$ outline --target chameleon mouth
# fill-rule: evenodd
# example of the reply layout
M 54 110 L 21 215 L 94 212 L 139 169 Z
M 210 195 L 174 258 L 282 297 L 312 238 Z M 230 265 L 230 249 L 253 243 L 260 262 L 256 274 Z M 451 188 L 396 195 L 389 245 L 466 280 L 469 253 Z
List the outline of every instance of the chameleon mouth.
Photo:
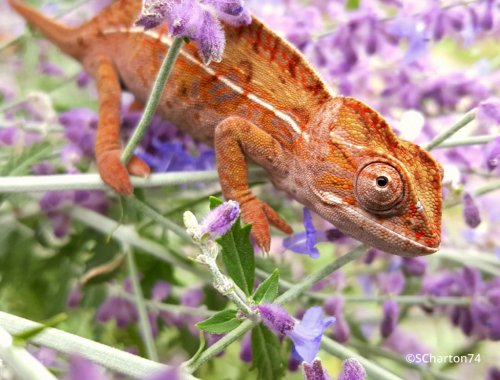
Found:
M 439 239 L 436 239 L 437 245 L 427 245 L 403 235 L 387 227 L 368 218 L 363 214 L 353 209 L 352 206 L 345 203 L 338 197 L 329 192 L 319 191 L 312 189 L 315 194 L 321 199 L 324 204 L 329 206 L 328 208 L 318 207 L 313 207 L 318 213 L 337 227 L 344 233 L 366 244 L 392 254 L 409 257 L 415 256 L 428 255 L 436 252 L 440 249 Z

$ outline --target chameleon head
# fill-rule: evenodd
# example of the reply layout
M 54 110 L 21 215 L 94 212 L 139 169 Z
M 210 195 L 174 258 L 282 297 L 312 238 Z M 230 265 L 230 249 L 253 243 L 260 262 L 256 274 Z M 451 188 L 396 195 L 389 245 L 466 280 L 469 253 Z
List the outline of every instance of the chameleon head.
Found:
M 413 256 L 430 254 L 439 250 L 441 222 L 441 189 L 442 169 L 429 153 L 412 143 L 398 139 L 382 117 L 361 102 L 348 98 L 342 98 L 341 104 L 336 104 L 327 114 L 329 120 L 328 135 L 325 135 L 325 122 L 318 123 L 308 139 L 311 143 L 323 141 L 312 152 L 314 165 L 306 165 L 311 179 L 307 197 L 310 207 L 345 233 L 373 247 L 402 256 Z M 329 144 L 324 143 L 325 136 Z

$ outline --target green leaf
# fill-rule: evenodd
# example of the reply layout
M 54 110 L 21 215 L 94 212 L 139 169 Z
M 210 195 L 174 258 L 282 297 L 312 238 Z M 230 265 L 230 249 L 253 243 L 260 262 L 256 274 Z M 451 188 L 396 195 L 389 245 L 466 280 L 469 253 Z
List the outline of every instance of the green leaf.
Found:
M 218 312 L 209 318 L 203 321 L 196 324 L 197 327 L 212 334 L 222 334 L 227 333 L 231 331 L 240 325 L 242 321 L 236 317 L 237 311 L 232 309 L 229 309 Z
M 31 166 L 50 157 L 54 152 L 56 148 L 52 145 L 46 142 L 37 143 L 23 149 L 20 154 L 13 154 L 5 164 L 0 167 L 0 177 L 9 176 L 16 176 L 29 174 Z M 0 205 L 10 196 L 7 194 L 0 194 Z
M 46 142 L 40 142 L 42 143 L 37 143 L 23 149 L 20 154 L 13 154 L 9 160 L 5 164 L 0 167 L 0 176 L 14 176 L 26 174 L 29 174 L 31 166 L 41 161 L 50 157 L 55 151 L 56 147 Z
M 57 325 L 67 319 L 69 317 L 65 313 L 61 313 L 57 315 L 44 322 L 39 326 L 28 329 L 13 336 L 14 341 L 16 345 L 22 346 L 28 340 L 39 334 L 48 328 L 53 327 Z
M 345 5 L 345 9 L 348 10 L 354 10 L 359 9 L 360 5 L 360 0 L 348 0 Z
M 222 200 L 216 197 L 212 196 L 210 196 L 209 199 L 210 210 L 211 210 L 218 206 L 222 204 L 223 202 Z
M 240 218 L 238 218 L 230 231 L 216 240 L 222 246 L 222 257 L 227 271 L 232 280 L 249 296 L 253 290 L 255 271 L 255 255 L 249 238 L 251 225 L 241 226 Z M 214 197 L 210 197 L 210 208 L 212 209 L 223 203 L 220 199 Z
M 279 274 L 279 270 L 277 267 L 270 276 L 263 282 L 259 286 L 254 293 L 253 298 L 256 303 L 272 303 L 277 296 L 278 292 Z
M 284 377 L 285 369 L 284 363 L 281 357 L 279 340 L 277 336 L 270 331 L 267 327 L 262 324 L 260 324 L 252 330 L 251 337 L 251 342 L 253 358 L 253 363 L 252 368 L 256 368 L 258 372 L 257 379 L 260 380 L 276 380 Z

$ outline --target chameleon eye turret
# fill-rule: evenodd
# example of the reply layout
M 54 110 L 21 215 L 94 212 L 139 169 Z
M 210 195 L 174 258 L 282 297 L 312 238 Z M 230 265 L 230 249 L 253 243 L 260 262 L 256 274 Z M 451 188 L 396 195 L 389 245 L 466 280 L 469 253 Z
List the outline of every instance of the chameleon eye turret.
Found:
M 385 215 L 392 214 L 396 207 L 404 200 L 405 190 L 404 180 L 396 168 L 386 163 L 376 162 L 364 166 L 359 172 L 355 180 L 355 196 L 361 206 L 367 211 L 376 214 Z

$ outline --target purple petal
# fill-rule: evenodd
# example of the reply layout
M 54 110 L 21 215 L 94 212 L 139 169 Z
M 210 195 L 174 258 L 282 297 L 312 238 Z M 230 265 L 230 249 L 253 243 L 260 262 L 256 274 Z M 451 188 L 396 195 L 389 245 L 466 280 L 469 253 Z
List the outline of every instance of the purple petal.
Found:
M 230 200 L 222 204 L 211 210 L 200 225 L 201 233 L 204 234 L 208 233 L 213 238 L 221 236 L 228 232 L 239 216 L 240 210 L 238 202 Z
M 343 361 L 343 366 L 342 371 L 339 376 L 338 380 L 362 380 L 366 378 L 366 372 L 360 362 L 353 358 Z
M 295 328 L 287 333 L 286 335 L 293 341 L 295 349 L 304 361 L 311 363 L 318 353 L 322 336 L 326 328 L 336 320 L 332 317 L 330 317 L 323 319 L 323 311 L 321 307 L 317 306 L 318 307 L 312 307 L 306 311 L 300 323 L 295 325 Z
M 225 44 L 225 37 L 223 28 L 219 21 L 208 12 L 205 12 L 199 34 L 197 38 L 198 50 L 205 65 L 209 65 L 211 61 L 217 62 L 221 62 Z
M 296 325 L 295 322 L 285 309 L 280 306 L 273 304 L 262 304 L 257 307 L 260 313 L 260 315 L 265 325 L 272 330 L 278 333 L 283 335 L 289 333 L 294 327 Z
M 316 359 L 310 364 L 306 362 L 303 363 L 304 379 L 307 380 L 330 380 L 330 378 L 328 374 L 325 369 L 324 369 L 320 360 L 321 359 Z
M 68 380 L 90 380 L 88 379 L 97 380 L 106 380 L 108 379 L 104 374 L 102 370 L 90 361 L 80 356 L 70 356 Z
M 383 338 L 388 338 L 393 332 L 396 326 L 399 314 L 399 307 L 397 303 L 393 300 L 388 300 L 384 302 L 383 309 L 384 315 L 381 324 L 381 334 Z
M 481 219 L 478 207 L 473 197 L 469 193 L 465 193 L 463 197 L 464 206 L 463 209 L 463 213 L 464 219 L 467 225 L 472 228 L 476 228 L 481 222 Z
M 170 293 L 172 287 L 169 283 L 165 281 L 160 280 L 155 283 L 151 292 L 152 294 L 152 299 L 158 302 L 159 301 L 163 301 L 167 298 Z

